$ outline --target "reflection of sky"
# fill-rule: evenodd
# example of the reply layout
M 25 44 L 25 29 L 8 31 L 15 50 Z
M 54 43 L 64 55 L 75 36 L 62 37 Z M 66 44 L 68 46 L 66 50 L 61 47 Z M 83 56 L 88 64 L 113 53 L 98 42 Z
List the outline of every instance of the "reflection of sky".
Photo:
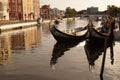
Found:
M 59 27 L 60 30 L 72 29 L 76 28 L 83 27 L 87 26 L 88 22 L 88 21 L 85 17 L 84 19 L 76 18 L 75 22 L 73 22 L 75 21 L 71 22 L 70 26 L 68 26 L 65 20 L 64 22 L 59 25 L 63 27 Z M 98 27 L 100 27 L 101 22 L 99 21 L 97 22 L 93 22 L 94 25 Z M 66 28 L 66 26 L 67 26 L 67 27 Z
M 66 29 L 74 29 L 74 28 L 78 28 L 78 27 L 85 27 L 88 24 L 88 21 L 85 19 L 85 20 L 80 20 L 79 17 L 78 20 L 76 20 L 70 23 L 70 28 L 69 28 L 69 25 L 67 25 L 67 21 L 64 21 L 63 23 L 60 24 L 60 26 L 62 26 L 62 27 L 59 27 L 60 30 L 66 30 Z M 66 27 L 67 26 L 67 27 Z

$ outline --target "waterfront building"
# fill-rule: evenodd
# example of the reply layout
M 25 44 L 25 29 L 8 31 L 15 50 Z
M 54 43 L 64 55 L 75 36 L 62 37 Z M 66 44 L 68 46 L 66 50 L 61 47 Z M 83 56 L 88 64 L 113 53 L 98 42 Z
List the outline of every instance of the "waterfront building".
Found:
M 40 9 L 41 14 L 40 12 L 40 14 L 43 19 L 52 19 L 53 17 L 53 13 L 51 7 L 50 9 L 50 5 L 43 5 Z
M 65 11 L 63 10 L 59 10 L 59 15 L 61 18 L 65 16 Z
M 8 9 L 9 11 L 8 6 L 8 0 L 0 0 L 0 20 L 9 20 L 9 14 Z
M 90 7 L 88 8 L 87 9 L 87 13 L 90 14 L 94 14 L 98 13 L 98 7 Z
M 53 17 L 59 17 L 59 12 L 58 8 L 54 8 L 52 9 L 53 13 Z
M 33 1 L 34 5 L 34 18 L 36 19 L 40 17 L 40 3 L 39 5 L 40 1 L 41 0 L 33 0 L 34 2 Z
M 58 18 L 63 18 L 61 17 L 65 16 L 65 11 L 63 10 L 59 10 L 58 8 L 54 8 L 52 9 L 53 17 Z
M 33 20 L 34 18 L 34 10 L 33 6 L 34 8 L 33 0 L 23 0 L 23 10 L 24 16 L 24 20 Z
M 33 20 L 38 18 L 40 14 L 40 9 L 39 11 L 40 5 L 39 0 L 9 0 L 9 12 L 10 20 Z
M 22 0 L 9 0 L 9 16 L 10 20 L 23 20 L 23 5 L 22 7 L 23 3 L 22 5 Z M 25 1 L 26 1 L 27 0 L 25 0 Z

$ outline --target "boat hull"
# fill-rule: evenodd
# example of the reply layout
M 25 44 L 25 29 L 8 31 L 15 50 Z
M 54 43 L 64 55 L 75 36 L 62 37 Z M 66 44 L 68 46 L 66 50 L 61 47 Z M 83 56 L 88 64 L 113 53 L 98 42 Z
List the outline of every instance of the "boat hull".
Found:
M 52 34 L 56 41 L 61 42 L 70 42 L 74 41 L 72 42 L 77 41 L 82 41 L 86 39 L 86 35 L 87 33 L 84 34 L 79 36 L 73 35 L 68 34 L 63 32 L 59 30 L 54 26 L 52 27 L 50 27 L 50 31 Z

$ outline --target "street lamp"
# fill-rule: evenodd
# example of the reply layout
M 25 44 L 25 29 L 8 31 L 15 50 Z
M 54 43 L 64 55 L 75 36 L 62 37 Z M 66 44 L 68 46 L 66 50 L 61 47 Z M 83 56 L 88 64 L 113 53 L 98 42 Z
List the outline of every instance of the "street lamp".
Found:
M 24 14 L 25 18 L 25 22 L 26 20 L 26 13 Z

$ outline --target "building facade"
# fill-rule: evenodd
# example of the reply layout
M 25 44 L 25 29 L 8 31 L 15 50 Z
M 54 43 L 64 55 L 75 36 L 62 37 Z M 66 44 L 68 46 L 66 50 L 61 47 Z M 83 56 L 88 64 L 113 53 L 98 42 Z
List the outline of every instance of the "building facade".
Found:
M 33 8 L 34 10 L 33 6 L 34 8 L 33 0 L 23 0 L 23 10 L 24 16 L 24 20 L 33 20 L 34 18 L 34 11 Z
M 53 16 L 55 17 L 59 17 L 59 12 L 58 8 L 53 8 Z
M 53 12 L 51 8 L 50 9 L 50 5 L 43 5 L 40 9 L 41 14 L 40 12 L 40 14 L 43 19 L 52 19 L 53 17 Z
M 22 0 L 9 0 L 9 16 L 10 20 L 23 20 L 23 7 L 22 4 L 23 6 Z
M 98 7 L 90 7 L 88 8 L 87 9 L 87 13 L 90 14 L 94 14 L 98 13 Z
M 0 0 L 0 20 L 9 20 L 9 15 L 8 8 L 9 8 L 8 4 L 8 0 Z
M 37 19 L 40 15 L 40 8 L 39 10 L 40 6 L 40 3 L 39 2 L 41 1 L 37 0 L 9 0 L 9 12 L 10 20 L 32 20 Z
M 57 18 L 61 18 L 62 19 L 65 15 L 65 11 L 61 10 L 57 9 L 59 8 L 54 8 L 52 9 L 53 11 L 53 17 Z
M 33 0 L 34 2 L 33 1 L 34 5 L 34 18 L 36 19 L 40 17 L 40 4 L 37 3 L 40 3 L 40 0 Z
M 63 10 L 59 10 L 59 15 L 62 19 L 65 15 L 65 11 Z

